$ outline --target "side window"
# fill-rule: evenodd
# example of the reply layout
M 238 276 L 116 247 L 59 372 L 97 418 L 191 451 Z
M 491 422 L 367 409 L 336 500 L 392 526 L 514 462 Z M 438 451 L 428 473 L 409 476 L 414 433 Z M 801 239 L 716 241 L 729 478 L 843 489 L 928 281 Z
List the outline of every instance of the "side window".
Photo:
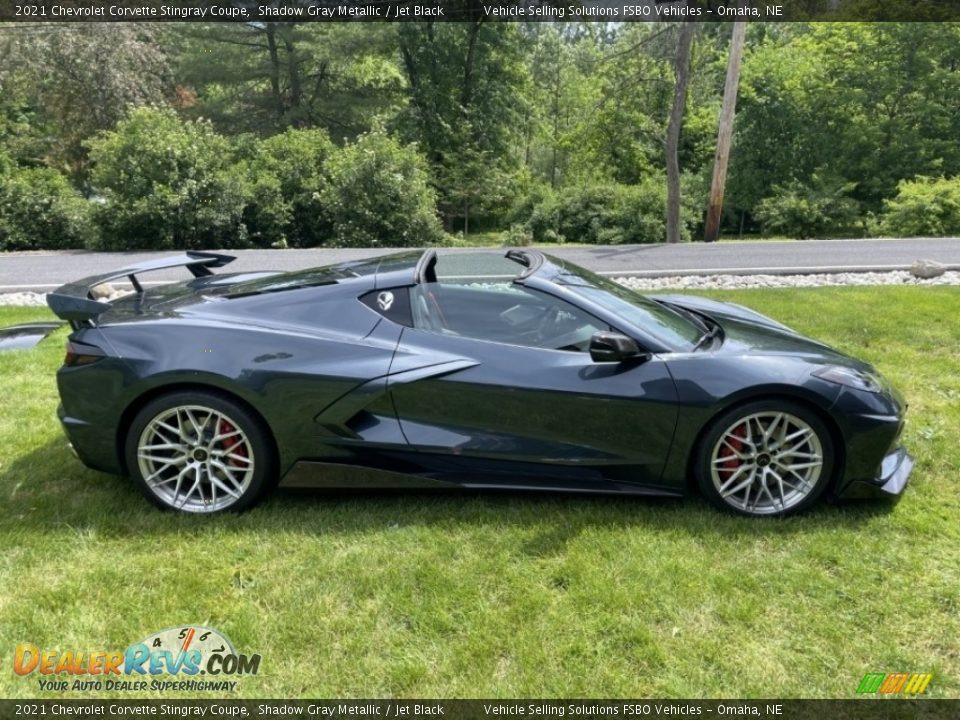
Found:
M 556 297 L 508 281 L 496 281 L 463 283 L 445 282 L 424 283 L 411 289 L 410 300 L 413 326 L 421 330 L 494 342 L 545 349 L 584 352 L 588 351 L 590 339 L 595 332 L 610 329 L 608 325 L 573 305 Z
M 380 315 L 394 322 L 408 327 L 413 325 L 411 312 L 409 287 L 387 289 L 371 291 L 360 297 L 361 301 Z

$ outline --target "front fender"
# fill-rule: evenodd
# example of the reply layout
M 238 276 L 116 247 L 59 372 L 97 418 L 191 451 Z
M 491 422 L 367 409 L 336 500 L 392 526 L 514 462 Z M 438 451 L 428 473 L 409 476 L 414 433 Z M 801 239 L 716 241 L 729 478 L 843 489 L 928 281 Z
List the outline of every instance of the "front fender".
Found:
M 729 408 L 750 401 L 776 397 L 789 399 L 809 405 L 819 410 L 823 416 L 830 417 L 830 412 L 843 388 L 810 375 L 810 366 L 805 361 L 778 358 L 750 357 L 723 358 L 707 353 L 677 356 L 667 363 L 678 392 L 679 412 L 675 436 L 664 471 L 664 483 L 683 487 L 688 481 L 689 463 L 699 438 L 714 419 Z

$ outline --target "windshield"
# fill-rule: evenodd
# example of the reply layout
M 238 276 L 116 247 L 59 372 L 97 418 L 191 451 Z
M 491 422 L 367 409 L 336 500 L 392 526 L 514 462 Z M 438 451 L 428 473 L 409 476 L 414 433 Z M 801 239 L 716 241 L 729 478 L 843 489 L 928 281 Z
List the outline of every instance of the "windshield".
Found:
M 703 333 L 704 329 L 677 311 L 653 301 L 622 285 L 579 267 L 573 268 L 564 264 L 563 271 L 553 280 L 558 284 L 621 317 L 632 324 L 644 330 L 666 346 L 678 350 L 692 350 Z M 558 266 L 562 262 L 551 258 Z

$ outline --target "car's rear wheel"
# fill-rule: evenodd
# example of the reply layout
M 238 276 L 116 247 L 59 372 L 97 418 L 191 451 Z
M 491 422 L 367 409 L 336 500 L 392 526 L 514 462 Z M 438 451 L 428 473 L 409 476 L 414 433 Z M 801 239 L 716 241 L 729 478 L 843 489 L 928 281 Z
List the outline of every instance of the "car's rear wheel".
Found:
M 766 400 L 746 404 L 726 412 L 711 424 L 699 446 L 696 461 L 697 480 L 704 496 L 719 508 L 750 516 L 780 516 L 797 513 L 810 507 L 822 494 L 830 481 L 834 464 L 834 447 L 828 428 L 816 414 L 802 405 L 785 400 Z
M 260 420 L 244 407 L 226 396 L 205 392 L 175 392 L 152 400 L 141 409 L 132 422 L 126 445 L 126 460 L 128 469 L 150 501 L 162 508 L 195 513 L 209 513 L 244 510 L 254 504 L 274 473 L 276 464 L 269 437 Z

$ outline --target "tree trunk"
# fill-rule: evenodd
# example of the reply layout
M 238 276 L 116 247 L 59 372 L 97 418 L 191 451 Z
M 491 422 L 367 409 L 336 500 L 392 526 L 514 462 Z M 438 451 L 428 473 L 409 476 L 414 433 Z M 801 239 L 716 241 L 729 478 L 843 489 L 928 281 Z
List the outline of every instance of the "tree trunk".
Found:
M 551 111 L 553 123 L 553 132 L 551 140 L 551 157 L 550 180 L 551 188 L 556 189 L 557 185 L 557 172 L 559 129 L 560 97 L 562 86 L 561 82 L 562 78 L 561 70 L 562 56 L 562 42 L 558 34 L 556 38 L 556 51 L 554 59 L 555 65 L 554 81 Z
M 464 62 L 464 70 L 462 83 L 460 100 L 461 104 L 464 108 L 469 108 L 472 101 L 473 91 L 473 72 L 475 61 L 477 44 L 480 30 L 484 20 L 483 16 L 479 20 L 472 24 L 469 30 L 467 53 Z
M 278 48 L 276 40 L 274 23 L 265 23 L 265 29 L 270 60 L 270 78 L 271 92 L 278 117 L 282 117 L 285 110 L 285 105 L 281 94 L 280 85 L 280 66 Z
M 746 22 L 738 21 L 734 23 L 724 91 L 723 102 L 718 127 L 718 136 L 713 173 L 706 218 L 704 240 L 708 242 L 716 241 L 719 236 L 719 229 L 735 115 L 741 62 L 745 42 Z
M 297 56 L 296 48 L 292 33 L 292 26 L 287 26 L 282 36 L 283 41 L 287 56 L 287 68 L 290 86 L 290 95 L 289 104 L 290 108 L 298 108 L 302 104 L 303 92 L 302 84 L 300 75 L 299 60 Z
M 666 143 L 667 195 L 666 224 L 667 243 L 678 243 L 681 239 L 680 223 L 681 195 L 678 151 L 689 79 L 691 48 L 695 22 L 681 23 L 674 64 L 675 74 L 675 86 L 673 102 L 667 130 Z

